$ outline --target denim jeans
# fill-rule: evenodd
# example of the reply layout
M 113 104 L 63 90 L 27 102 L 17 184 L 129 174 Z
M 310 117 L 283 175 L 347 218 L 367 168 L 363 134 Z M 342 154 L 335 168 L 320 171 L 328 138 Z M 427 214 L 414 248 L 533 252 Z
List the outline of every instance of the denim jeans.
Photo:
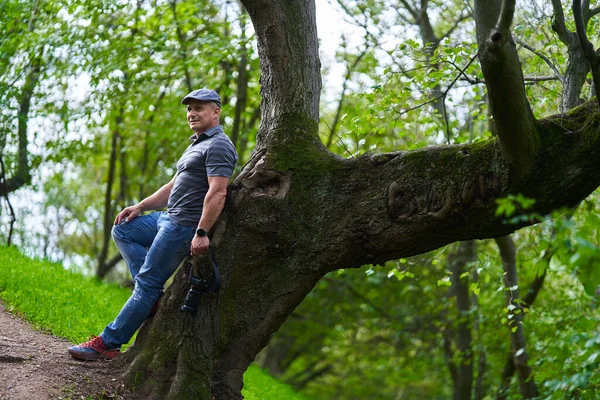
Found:
M 160 297 L 165 283 L 174 272 L 185 257 L 189 254 L 191 242 L 195 233 L 196 227 L 177 224 L 164 212 L 155 212 L 148 215 L 135 218 L 128 223 L 122 223 L 113 227 L 112 236 L 118 248 L 126 262 L 135 284 L 134 291 L 113 322 L 108 325 L 100 335 L 105 345 L 111 349 L 118 348 L 129 341 L 133 335 L 146 319 L 155 303 Z

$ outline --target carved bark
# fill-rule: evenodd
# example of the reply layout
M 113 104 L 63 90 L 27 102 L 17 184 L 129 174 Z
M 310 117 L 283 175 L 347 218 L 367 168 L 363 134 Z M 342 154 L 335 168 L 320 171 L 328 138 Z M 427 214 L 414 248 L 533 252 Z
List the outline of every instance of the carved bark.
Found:
M 197 317 L 178 312 L 188 287 L 186 269 L 181 269 L 164 297 L 158 313 L 140 332 L 135 345 L 121 358 L 128 367 L 123 380 L 146 398 L 240 399 L 244 371 L 302 299 L 328 271 L 384 262 L 429 251 L 454 241 L 503 236 L 520 227 L 506 224 L 496 213 L 496 199 L 510 193 L 520 193 L 537 199 L 533 212 L 545 213 L 558 207 L 575 205 L 600 185 L 598 170 L 600 163 L 600 116 L 594 102 L 565 115 L 534 122 L 527 104 L 512 108 L 508 114 L 494 107 L 494 119 L 523 117 L 500 125 L 499 141 L 432 148 L 374 156 L 368 154 L 348 161 L 328 152 L 319 141 L 317 129 L 320 84 L 314 4 L 311 0 L 283 1 L 246 0 L 244 4 L 253 20 L 258 41 L 262 72 L 262 123 L 252 158 L 232 184 L 224 213 L 215 227 L 212 241 L 224 284 L 216 297 L 203 297 Z M 520 128 L 515 134 L 529 135 L 540 142 L 523 152 L 512 150 L 521 140 L 510 140 L 509 126 Z M 508 90 L 497 82 L 488 86 L 490 92 Z M 499 80 L 496 76 L 485 67 L 486 81 Z M 513 100 L 509 93 L 493 95 L 495 99 Z M 519 161 L 505 155 L 530 157 Z M 204 270 L 208 260 L 202 259 L 199 266 Z M 516 168 L 520 165 L 531 166 L 526 170 Z

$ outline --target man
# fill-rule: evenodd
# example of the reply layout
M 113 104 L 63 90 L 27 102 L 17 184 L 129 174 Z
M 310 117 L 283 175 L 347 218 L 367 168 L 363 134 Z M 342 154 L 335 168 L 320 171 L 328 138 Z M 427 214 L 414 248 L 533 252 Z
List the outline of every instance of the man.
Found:
M 155 311 L 165 283 L 187 255 L 199 255 L 207 252 L 209 247 L 208 234 L 222 210 L 225 201 L 227 185 L 237 161 L 237 154 L 231 141 L 224 133 L 223 128 L 219 123 L 221 104 L 220 98 L 215 91 L 202 88 L 191 92 L 182 100 L 182 104 L 187 105 L 187 121 L 194 134 L 190 137 L 191 143 L 177 163 L 177 172 L 171 181 L 138 204 L 123 209 L 116 217 L 112 232 L 113 238 L 128 266 L 135 284 L 133 293 L 113 322 L 108 325 L 100 335 L 80 345 L 69 348 L 69 352 L 74 358 L 82 360 L 111 359 L 120 353 L 120 345 L 127 343 L 150 314 Z M 161 209 L 167 206 L 167 212 L 156 212 L 140 217 L 140 212 Z

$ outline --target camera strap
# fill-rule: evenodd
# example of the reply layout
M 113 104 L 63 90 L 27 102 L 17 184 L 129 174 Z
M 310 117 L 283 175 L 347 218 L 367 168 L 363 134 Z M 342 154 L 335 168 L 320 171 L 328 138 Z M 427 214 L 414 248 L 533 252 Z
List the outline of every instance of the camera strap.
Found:
M 221 279 L 217 263 L 215 259 L 214 254 L 212 247 L 209 247 L 210 257 L 211 262 L 213 269 L 213 274 L 208 284 L 207 291 L 215 293 L 219 291 L 221 284 Z

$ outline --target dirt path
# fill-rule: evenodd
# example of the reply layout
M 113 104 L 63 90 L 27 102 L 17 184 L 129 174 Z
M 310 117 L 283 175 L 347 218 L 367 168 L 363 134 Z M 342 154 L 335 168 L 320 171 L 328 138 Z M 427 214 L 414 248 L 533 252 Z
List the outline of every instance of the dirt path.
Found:
M 29 324 L 7 311 L 2 303 L 0 303 L 0 400 L 24 400 L 85 399 L 92 395 L 96 398 L 111 399 L 124 399 L 121 395 L 116 395 L 114 389 L 117 385 L 117 373 L 112 366 L 110 361 L 82 362 L 74 360 L 68 355 L 67 348 L 72 344 L 66 340 L 34 330 Z M 106 392 L 105 388 L 114 388 Z

